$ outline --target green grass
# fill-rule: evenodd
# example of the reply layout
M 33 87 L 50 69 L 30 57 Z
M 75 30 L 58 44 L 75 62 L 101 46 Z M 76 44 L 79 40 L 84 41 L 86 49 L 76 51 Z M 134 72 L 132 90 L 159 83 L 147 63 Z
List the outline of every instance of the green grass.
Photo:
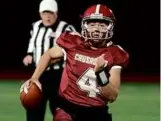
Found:
M 113 116 L 113 121 L 159 121 L 160 117 L 160 112 L 159 114 L 160 108 L 160 103 L 159 98 L 160 100 L 160 95 L 159 84 L 145 83 L 125 83 L 121 85 L 119 96 L 116 102 L 110 104 L 110 112 L 112 112 Z M 25 111 L 20 104 L 19 95 L 20 82 L 12 81 L 0 81 L 0 121 L 25 121 Z M 49 111 L 49 109 L 47 109 L 46 118 L 45 116 L 45 121 L 52 121 L 52 117 Z

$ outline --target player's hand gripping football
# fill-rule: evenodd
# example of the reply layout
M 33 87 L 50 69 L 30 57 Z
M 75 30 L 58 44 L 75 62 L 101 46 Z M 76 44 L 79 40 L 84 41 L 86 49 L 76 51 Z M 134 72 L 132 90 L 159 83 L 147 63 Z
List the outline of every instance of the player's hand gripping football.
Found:
M 39 81 L 32 78 L 28 80 L 32 83 L 34 83 L 40 88 L 38 89 L 42 90 L 42 87 L 40 82 Z
M 42 99 L 43 96 L 42 91 L 41 85 L 39 81 L 35 81 L 27 80 L 27 81 L 23 83 L 20 89 L 20 97 L 21 103 L 25 109 L 33 109 L 37 107 L 40 103 Z
M 104 55 L 106 54 L 103 54 L 96 59 L 96 64 L 94 70 L 96 72 L 100 71 L 102 69 L 106 66 L 107 62 L 106 60 L 105 62 Z
M 35 83 L 41 91 L 42 89 L 42 87 L 40 82 L 36 80 L 30 79 L 28 80 L 24 83 L 21 85 L 20 90 L 20 94 L 23 90 L 27 95 L 28 91 L 28 90 L 33 83 Z

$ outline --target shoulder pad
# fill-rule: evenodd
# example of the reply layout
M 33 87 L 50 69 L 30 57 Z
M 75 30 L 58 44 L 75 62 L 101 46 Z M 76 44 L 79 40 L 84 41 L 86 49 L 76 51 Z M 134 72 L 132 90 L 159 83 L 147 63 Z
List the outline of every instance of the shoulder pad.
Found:
M 71 32 L 68 34 L 75 35 L 82 37 L 80 36 L 82 35 L 77 32 Z

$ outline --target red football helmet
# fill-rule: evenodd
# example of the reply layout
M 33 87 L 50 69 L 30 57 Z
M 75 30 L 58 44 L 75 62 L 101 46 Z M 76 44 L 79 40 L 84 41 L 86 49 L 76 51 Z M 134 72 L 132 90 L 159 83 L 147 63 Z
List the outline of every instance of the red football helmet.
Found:
M 85 40 L 105 40 L 110 39 L 113 35 L 113 30 L 115 21 L 115 17 L 111 9 L 110 9 L 106 6 L 105 5 L 97 4 L 98 5 L 94 5 L 88 8 L 85 12 L 83 16 L 82 23 L 82 35 Z M 105 27 L 99 26 L 101 28 L 98 30 L 96 28 L 96 31 L 99 31 L 97 34 L 99 33 L 99 35 L 95 36 L 93 36 L 92 32 L 95 33 L 93 32 L 95 31 L 90 31 L 90 26 L 88 26 L 88 22 L 89 23 L 92 22 L 99 22 L 104 23 L 108 26 Z

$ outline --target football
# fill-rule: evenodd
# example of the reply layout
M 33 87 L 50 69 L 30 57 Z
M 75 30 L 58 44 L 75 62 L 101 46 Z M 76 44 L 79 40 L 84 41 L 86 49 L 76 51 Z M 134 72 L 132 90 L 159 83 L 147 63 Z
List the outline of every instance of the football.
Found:
M 20 99 L 21 103 L 25 109 L 33 109 L 37 107 L 40 103 L 42 99 L 42 95 L 43 97 L 42 93 L 41 84 L 38 82 L 40 81 L 32 82 L 28 80 L 29 81 L 27 81 L 24 83 L 22 85 L 20 89 Z

